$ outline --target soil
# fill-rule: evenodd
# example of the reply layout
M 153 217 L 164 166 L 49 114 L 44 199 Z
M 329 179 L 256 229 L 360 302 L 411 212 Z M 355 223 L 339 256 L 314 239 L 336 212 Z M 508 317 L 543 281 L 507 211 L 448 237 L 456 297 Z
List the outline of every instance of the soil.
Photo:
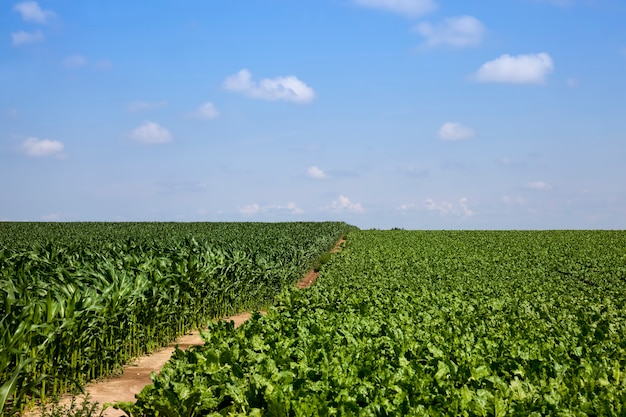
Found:
M 319 274 L 319 272 L 314 270 L 311 270 L 303 279 L 296 284 L 297 288 L 302 289 L 310 287 L 316 280 Z
M 297 288 L 302 289 L 310 287 L 316 280 L 320 272 L 314 269 L 313 269 L 300 281 L 296 284 Z M 342 237 L 335 245 L 331 251 L 331 253 L 336 253 L 341 250 L 345 241 Z
M 150 376 L 151 372 L 158 372 L 161 368 L 170 358 L 174 352 L 177 345 L 180 349 L 185 350 L 192 346 L 199 346 L 204 344 L 199 331 L 194 331 L 189 334 L 180 337 L 167 347 L 145 356 L 138 358 L 132 363 L 124 367 L 123 372 L 119 375 L 88 384 L 85 388 L 85 392 L 88 396 L 90 403 L 97 403 L 102 406 L 107 403 L 114 403 L 118 401 L 135 401 L 135 396 L 147 385 L 152 383 Z M 239 326 L 251 317 L 251 313 L 246 312 L 222 319 L 234 321 L 235 327 Z M 124 412 L 110 407 L 103 411 L 102 416 L 107 417 L 127 416 Z M 58 405 L 62 407 L 68 407 L 72 401 L 72 396 L 67 396 L 60 401 Z M 24 414 L 24 417 L 40 417 L 38 409 Z M 81 404 L 84 398 L 83 394 L 75 397 L 76 404 Z
M 167 347 L 145 356 L 138 358 L 132 363 L 126 366 L 120 375 L 88 384 L 85 388 L 85 392 L 89 397 L 91 403 L 97 403 L 102 406 L 107 403 L 114 403 L 118 401 L 135 401 L 135 396 L 147 385 L 151 384 L 150 373 L 159 371 L 164 364 L 169 360 L 175 350 L 176 344 L 182 351 L 192 346 L 198 346 L 204 344 L 199 331 L 195 331 L 181 337 Z M 296 284 L 299 289 L 308 288 L 313 284 L 319 275 L 319 271 L 311 270 L 305 277 Z M 234 320 L 234 326 L 238 327 L 251 317 L 251 313 L 245 312 L 222 319 L 227 321 Z M 109 407 L 103 411 L 103 417 L 117 417 L 126 416 L 125 412 Z M 337 253 L 343 246 L 345 239 L 341 239 L 330 252 Z M 68 396 L 59 402 L 59 406 L 69 406 L 72 398 Z M 39 411 L 24 413 L 24 417 L 40 417 Z M 76 397 L 76 403 L 81 404 L 83 400 L 83 395 Z

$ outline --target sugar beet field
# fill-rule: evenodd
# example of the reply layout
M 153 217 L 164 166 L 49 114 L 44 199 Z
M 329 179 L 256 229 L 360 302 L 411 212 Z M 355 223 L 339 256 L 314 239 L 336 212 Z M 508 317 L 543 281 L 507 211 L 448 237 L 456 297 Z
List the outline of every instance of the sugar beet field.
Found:
M 0 223 L 0 415 L 13 415 L 118 370 L 133 358 L 164 345 L 191 328 L 204 327 L 205 345 L 177 352 L 133 403 L 117 403 L 118 407 L 133 416 L 626 416 L 626 231 L 448 231 L 360 230 L 340 222 L 314 223 Z M 215 319 L 239 311 L 267 310 L 267 315 L 256 314 L 239 328 Z M 293 285 L 313 267 L 321 272 L 314 286 L 300 291 Z M 342 251 L 331 255 L 327 253 L 342 235 L 347 237 Z

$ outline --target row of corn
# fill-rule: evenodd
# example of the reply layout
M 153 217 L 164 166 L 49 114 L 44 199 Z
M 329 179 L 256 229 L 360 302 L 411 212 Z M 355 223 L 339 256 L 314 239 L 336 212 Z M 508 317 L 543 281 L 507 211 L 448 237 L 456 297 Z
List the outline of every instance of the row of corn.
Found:
M 67 233 L 62 235 L 59 224 L 50 224 L 50 238 L 41 237 L 41 223 L 32 227 L 38 234 L 28 242 L 28 224 L 0 224 L 0 369 L 0 414 L 13 414 L 37 403 L 78 388 L 88 381 L 113 373 L 133 358 L 169 343 L 179 335 L 212 319 L 239 311 L 267 306 L 284 287 L 290 284 L 343 234 L 346 227 L 344 223 L 258 224 L 222 224 L 222 228 L 215 225 L 197 224 L 195 230 L 188 224 L 139 224 L 123 225 L 91 224 L 67 224 Z

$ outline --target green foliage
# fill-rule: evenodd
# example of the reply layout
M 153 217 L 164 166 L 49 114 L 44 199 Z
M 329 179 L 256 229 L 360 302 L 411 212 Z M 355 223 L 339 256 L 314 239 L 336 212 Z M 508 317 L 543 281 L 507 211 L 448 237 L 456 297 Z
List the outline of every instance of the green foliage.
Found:
M 236 330 L 230 323 L 213 323 L 205 334 L 206 345 L 184 352 L 180 351 L 139 395 L 136 404 L 119 405 L 134 416 L 260 415 L 275 416 L 325 416 L 334 415 L 393 416 L 624 416 L 626 412 L 626 232 L 583 231 L 513 232 L 445 232 L 351 231 L 344 250 L 331 258 L 322 268 L 316 285 L 303 291 L 286 290 L 266 316 L 257 315 Z
M 319 258 L 315 265 L 314 269 L 315 271 L 319 271 L 322 266 L 323 265 L 329 262 L 332 256 L 332 253 L 328 252 L 324 252 Z
M 9 414 L 19 411 L 25 403 L 57 396 L 89 381 L 115 372 L 132 358 L 165 345 L 191 328 L 204 326 L 212 319 L 245 310 L 262 308 L 270 305 L 281 290 L 297 281 L 349 228 L 345 223 L 0 223 L 0 411 Z
M 61 406 L 57 404 L 54 404 L 48 408 L 42 407 L 39 414 L 40 417 L 103 417 L 104 412 L 97 402 L 92 402 L 87 394 L 80 403 L 76 403 L 76 397 L 72 397 L 69 406 Z

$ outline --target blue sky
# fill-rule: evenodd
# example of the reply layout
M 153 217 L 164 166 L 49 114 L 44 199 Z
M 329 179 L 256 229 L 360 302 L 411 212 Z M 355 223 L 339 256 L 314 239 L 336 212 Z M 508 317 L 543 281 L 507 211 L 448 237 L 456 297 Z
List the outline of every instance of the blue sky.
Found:
M 0 8 L 0 220 L 109 221 L 265 221 L 342 220 L 363 228 L 488 229 L 626 228 L 626 3 L 620 0 L 448 0 L 215 0 L 147 1 L 44 0 L 4 2 Z

